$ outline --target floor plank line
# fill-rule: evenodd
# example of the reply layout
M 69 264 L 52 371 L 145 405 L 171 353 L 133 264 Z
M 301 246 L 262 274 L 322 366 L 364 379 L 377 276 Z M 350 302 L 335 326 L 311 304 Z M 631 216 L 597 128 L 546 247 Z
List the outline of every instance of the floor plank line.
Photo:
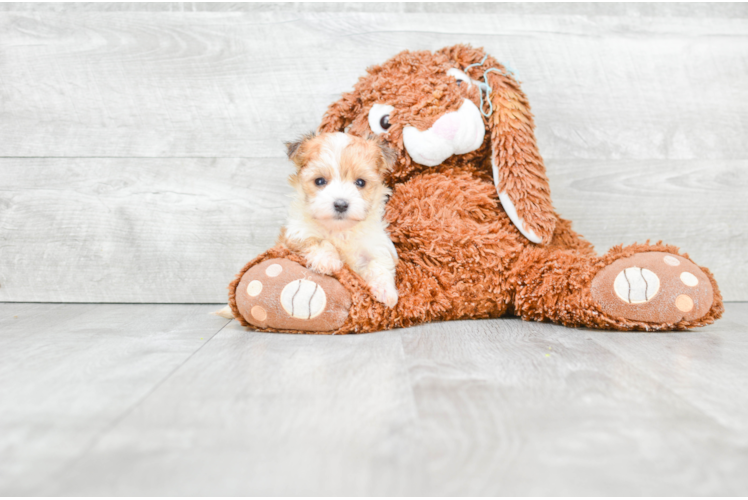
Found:
M 231 323 L 232 320 L 226 320 L 224 324 L 216 332 L 181 363 L 154 385 L 151 389 L 132 404 L 106 427 L 102 429 L 90 440 L 90 444 L 83 449 L 77 457 L 61 467 L 58 473 L 52 475 L 52 481 L 57 480 L 78 463 L 85 458 L 88 453 L 95 447 L 97 443 L 109 433 L 139 406 L 141 405 L 150 397 L 166 382 L 196 355 L 227 326 Z
M 91 437 L 127 410 L 130 405 L 205 343 L 205 338 L 216 332 L 227 321 L 208 314 L 215 306 L 178 305 L 40 304 L 0 304 L 0 377 L 4 382 L 0 387 L 0 451 L 4 464 L 0 471 L 0 492 L 5 495 L 31 494 L 49 482 L 50 476 L 87 446 Z

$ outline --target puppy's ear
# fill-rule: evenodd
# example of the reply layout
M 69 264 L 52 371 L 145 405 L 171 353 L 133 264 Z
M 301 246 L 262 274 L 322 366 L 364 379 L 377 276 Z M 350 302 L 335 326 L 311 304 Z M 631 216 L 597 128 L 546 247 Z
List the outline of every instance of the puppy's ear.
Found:
M 483 64 L 469 69 L 468 74 L 474 80 L 483 81 L 484 74 L 490 67 L 495 69 L 485 74 L 492 91 L 490 96 L 493 112 L 487 119 L 491 140 L 491 162 L 495 184 L 503 207 L 514 224 L 524 236 L 534 243 L 548 244 L 553 236 L 557 220 L 551 201 L 549 182 L 543 160 L 538 150 L 534 133 L 534 123 L 528 100 L 515 79 L 506 68 L 489 55 Z M 485 55 L 484 50 L 459 45 L 443 49 L 443 52 L 460 65 L 480 63 Z M 488 103 L 484 103 L 484 111 L 489 112 Z
M 316 132 L 311 132 L 306 134 L 295 141 L 284 143 L 287 149 L 287 157 L 291 160 L 300 168 L 306 163 L 305 146 L 306 144 L 317 136 Z
M 380 160 L 378 168 L 379 173 L 382 174 L 389 172 L 394 168 L 395 163 L 397 160 L 397 152 L 389 146 L 378 136 L 371 134 L 367 137 L 367 140 L 372 142 L 376 145 L 380 152 Z
M 394 167 L 395 163 L 397 159 L 397 152 L 392 148 L 382 143 L 380 147 L 381 149 L 384 167 L 383 168 L 383 172 L 387 172 L 391 171 Z

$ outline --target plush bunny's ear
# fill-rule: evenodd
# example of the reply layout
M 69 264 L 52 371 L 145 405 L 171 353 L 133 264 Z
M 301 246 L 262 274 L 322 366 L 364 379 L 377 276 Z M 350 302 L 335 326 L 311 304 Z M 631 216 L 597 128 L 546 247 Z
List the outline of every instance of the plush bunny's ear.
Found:
M 352 91 L 342 95 L 340 99 L 329 106 L 323 117 L 322 122 L 318 128 L 318 133 L 337 132 L 343 132 L 353 121 L 361 111 L 361 102 L 357 91 Z
M 492 112 L 488 118 L 491 137 L 491 160 L 495 185 L 504 209 L 520 232 L 532 242 L 546 244 L 550 242 L 555 228 L 556 218 L 551 200 L 549 183 L 542 157 L 538 150 L 534 133 L 534 124 L 528 101 L 516 80 L 510 76 L 504 67 L 489 56 L 482 65 L 469 69 L 472 79 L 489 84 L 490 90 L 490 103 L 484 102 L 484 113 Z M 488 68 L 496 68 L 487 72 Z

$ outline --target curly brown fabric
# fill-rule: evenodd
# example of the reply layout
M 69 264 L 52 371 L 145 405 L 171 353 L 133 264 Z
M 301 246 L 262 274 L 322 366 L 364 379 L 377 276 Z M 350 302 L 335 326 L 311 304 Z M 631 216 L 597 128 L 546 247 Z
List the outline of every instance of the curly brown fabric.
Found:
M 321 132 L 344 131 L 361 136 L 372 134 L 367 117 L 372 105 L 383 102 L 395 108 L 389 119 L 391 126 L 381 138 L 399 154 L 388 181 L 394 191 L 386 210 L 390 235 L 398 251 L 397 283 L 400 299 L 396 307 L 390 310 L 373 299 L 364 280 L 345 267 L 334 276 L 350 294 L 352 305 L 345 323 L 331 334 L 361 333 L 414 325 L 424 322 L 498 317 L 508 313 L 532 321 L 552 321 L 566 326 L 624 330 L 679 330 L 706 325 L 721 317 L 724 308 L 718 286 L 708 268 L 700 268 L 709 281 L 697 284 L 706 288 L 713 303 L 702 317 L 659 322 L 656 311 L 651 312 L 652 321 L 637 321 L 611 314 L 592 297 L 591 284 L 600 271 L 620 259 L 651 251 L 682 256 L 683 269 L 692 264 L 687 254 L 680 254 L 678 248 L 658 242 L 614 247 L 602 257 L 596 255 L 593 246 L 572 230 L 570 222 L 559 217 L 553 209 L 545 168 L 534 138 L 534 122 L 527 99 L 516 81 L 489 55 L 482 66 L 470 68 L 467 75 L 478 81 L 488 67 L 502 70 L 488 74 L 494 113 L 484 120 L 487 132 L 482 145 L 471 153 L 451 156 L 437 167 L 425 167 L 412 161 L 403 144 L 403 129 L 407 124 L 426 131 L 442 114 L 457 110 L 464 98 L 480 105 L 477 86 L 457 85 L 447 70 L 480 62 L 485 56 L 484 50 L 458 44 L 433 53 L 427 51 L 403 52 L 381 65 L 371 67 L 354 88 L 330 106 L 319 128 Z M 491 161 L 498 167 L 500 189 L 509 193 L 521 218 L 544 242 L 538 245 L 531 243 L 515 227 L 499 201 L 492 173 Z M 280 245 L 249 261 L 229 287 L 229 302 L 237 319 L 245 326 L 249 325 L 237 308 L 235 294 L 240 279 L 249 268 L 270 258 L 285 258 L 303 265 L 303 259 Z

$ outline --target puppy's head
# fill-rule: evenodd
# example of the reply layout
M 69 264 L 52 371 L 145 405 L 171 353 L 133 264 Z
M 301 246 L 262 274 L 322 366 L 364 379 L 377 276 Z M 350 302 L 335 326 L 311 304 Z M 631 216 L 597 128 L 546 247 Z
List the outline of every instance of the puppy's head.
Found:
M 319 134 L 309 134 L 294 142 L 286 143 L 288 156 L 297 165 L 297 172 L 290 177 L 290 183 L 294 186 L 307 214 L 318 223 L 332 230 L 346 230 L 371 216 L 381 216 L 379 209 L 383 207 L 388 190 L 383 181 L 383 175 L 391 169 L 396 158 L 395 152 L 386 146 L 377 137 L 363 138 L 338 132 Z

